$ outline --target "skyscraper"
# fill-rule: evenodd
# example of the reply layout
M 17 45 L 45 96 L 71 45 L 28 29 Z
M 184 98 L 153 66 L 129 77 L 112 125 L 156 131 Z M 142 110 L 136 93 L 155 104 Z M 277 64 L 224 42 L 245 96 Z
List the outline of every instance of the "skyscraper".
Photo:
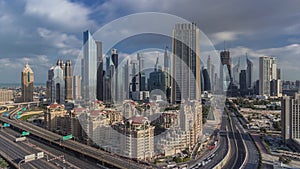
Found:
M 252 87 L 252 82 L 253 68 L 253 64 L 249 59 L 246 54 L 247 70 L 246 68 L 247 74 L 246 73 L 247 79 L 247 83 L 246 81 L 247 85 L 247 88 L 251 89 Z
M 261 95 L 270 96 L 270 89 L 271 91 L 270 84 L 271 80 L 277 80 L 277 61 L 275 57 L 264 56 L 259 58 L 259 94 Z
M 59 66 L 54 66 L 56 67 L 51 67 L 49 71 L 48 69 L 48 73 L 47 90 L 47 94 L 50 101 L 52 103 L 57 102 L 55 103 L 61 104 L 65 103 L 65 82 L 64 78 L 63 69 Z
M 300 108 L 299 110 L 300 102 L 300 94 L 299 92 L 292 96 L 283 96 L 282 102 L 281 104 L 282 108 L 281 113 L 281 118 L 282 136 L 284 143 L 287 143 L 295 139 L 300 139 Z M 298 145 L 299 146 L 300 148 L 300 145 Z
M 22 92 L 22 98 L 23 102 L 31 102 L 33 101 L 33 97 L 34 79 L 34 73 L 28 64 L 26 64 L 21 74 L 21 78 Z
M 215 85 L 215 79 L 214 75 L 215 77 L 215 73 L 214 70 L 215 72 L 215 67 L 212 63 L 212 60 L 210 55 L 209 54 L 207 61 L 207 69 L 210 81 L 211 86 L 211 90 L 214 91 Z
M 238 63 L 233 67 L 232 71 L 233 77 L 233 81 L 235 84 L 239 84 L 239 80 L 240 68 L 240 59 L 239 57 Z
M 118 101 L 119 99 L 119 90 L 118 85 L 119 87 L 118 78 L 118 56 L 117 49 L 112 49 L 111 54 L 112 67 L 111 68 L 111 78 L 115 78 L 110 80 L 112 80 L 112 84 L 113 88 L 110 88 L 113 90 L 111 91 L 114 95 L 113 96 L 115 101 Z
M 123 77 L 123 81 L 124 85 L 123 86 L 123 91 L 122 89 L 123 93 L 124 91 L 123 100 L 128 99 L 129 99 L 130 82 L 129 79 L 130 78 L 129 73 L 129 59 L 127 59 L 125 64 L 123 68 L 124 75 Z
M 137 57 L 139 68 L 138 72 L 139 82 L 138 81 L 139 85 L 139 91 L 145 91 L 146 89 L 146 78 L 145 73 L 143 69 L 144 69 L 144 58 L 142 53 L 137 53 Z
M 203 86 L 203 91 L 207 91 L 210 92 L 211 90 L 211 82 L 209 74 L 207 69 L 203 69 L 202 72 L 203 80 L 203 84 L 202 82 Z
M 246 81 L 247 83 L 247 74 L 246 70 L 241 70 L 240 74 L 239 75 L 240 92 L 241 96 L 243 96 L 247 95 L 248 89 Z
M 224 50 L 220 52 L 220 73 L 219 82 L 221 93 L 222 93 L 228 89 L 230 82 L 232 82 L 231 65 L 231 61 L 230 54 L 229 50 L 225 50 L 224 48 Z
M 208 55 L 207 64 L 207 70 L 210 78 L 212 78 L 212 62 L 211 57 L 212 56 Z
M 170 66 L 171 62 L 170 53 L 168 47 L 169 46 L 166 46 L 164 56 L 164 66 L 163 71 L 164 71 L 166 76 L 166 80 L 165 85 L 166 85 L 166 89 L 165 94 L 166 92 L 167 101 L 170 102 L 171 98 L 170 99 L 171 95 L 171 77 Z
M 103 101 L 104 97 L 103 91 L 104 77 L 103 78 L 104 74 L 103 65 L 102 48 L 102 42 L 96 42 L 97 46 L 97 88 L 96 86 L 97 93 L 96 98 L 97 96 L 97 100 L 99 100 Z
M 173 67 L 172 93 L 172 103 L 180 103 L 182 99 L 189 100 L 199 100 L 201 96 L 200 67 L 200 48 L 199 39 L 200 31 L 194 23 L 185 23 L 181 24 L 176 24 L 173 33 L 172 47 L 173 59 L 173 64 L 172 69 Z
M 73 98 L 73 85 L 72 81 L 73 83 L 72 67 L 71 60 L 67 60 L 65 66 L 64 76 L 65 82 L 65 99 L 68 100 L 72 100 Z
M 73 98 L 76 100 L 80 100 L 82 99 L 81 92 L 81 80 L 82 82 L 81 76 L 74 76 L 73 79 Z
M 98 51 L 99 47 L 96 47 L 101 44 L 96 42 L 89 31 L 85 31 L 84 33 L 83 31 L 83 47 L 82 74 L 82 96 L 85 101 L 94 100 L 96 99 L 97 89 L 96 91 L 97 85 L 97 65 L 100 55 L 102 58 L 102 51 Z

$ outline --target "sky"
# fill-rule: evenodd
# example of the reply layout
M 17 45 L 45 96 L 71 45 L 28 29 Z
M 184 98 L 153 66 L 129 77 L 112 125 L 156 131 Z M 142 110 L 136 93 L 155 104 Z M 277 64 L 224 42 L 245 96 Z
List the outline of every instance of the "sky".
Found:
M 284 1 L 280 0 L 253 0 L 249 1 L 231 0 L 137 0 L 111 0 L 107 1 L 89 0 L 53 0 L 49 1 L 33 0 L 0 0 L 0 83 L 20 83 L 21 72 L 26 63 L 29 63 L 35 73 L 35 82 L 40 83 L 45 83 L 47 79 L 47 71 L 51 66 L 55 64 L 57 59 L 70 59 L 74 62 L 80 53 L 82 45 L 82 31 L 89 30 L 93 33 L 103 26 L 121 17 L 132 14 L 146 12 L 159 12 L 174 15 L 195 23 L 210 40 L 217 51 L 222 50 L 226 40 L 226 48 L 230 50 L 233 60 L 239 57 L 244 57 L 246 52 L 249 58 L 254 62 L 254 69 L 258 71 L 258 57 L 266 55 L 277 57 L 278 61 L 278 66 L 281 70 L 283 80 L 300 80 L 300 60 L 300 0 L 288 0 Z M 120 43 L 119 46 L 124 54 L 132 53 L 132 47 Z M 134 38 L 131 42 L 131 46 L 137 46 L 142 43 Z M 156 44 L 150 47 L 162 46 L 163 42 L 150 41 L 149 43 Z M 117 35 L 123 31 L 114 33 Z M 255 76 L 258 77 L 257 71 Z

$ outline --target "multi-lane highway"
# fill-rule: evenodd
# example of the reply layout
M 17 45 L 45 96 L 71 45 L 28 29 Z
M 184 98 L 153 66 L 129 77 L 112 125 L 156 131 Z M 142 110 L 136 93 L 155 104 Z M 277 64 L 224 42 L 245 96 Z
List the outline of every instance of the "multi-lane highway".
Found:
M 52 132 L 39 127 L 27 122 L 22 121 L 15 118 L 14 114 L 21 109 L 19 108 L 20 109 L 16 109 L 11 113 L 10 118 L 0 117 L 0 121 L 11 124 L 11 126 L 15 127 L 15 128 L 28 131 L 33 135 L 50 143 L 51 144 L 62 147 L 73 152 L 80 154 L 98 161 L 99 164 L 102 164 L 110 167 L 123 168 L 150 168 L 149 166 L 142 164 L 135 163 L 134 161 L 116 156 L 104 151 L 85 145 L 72 140 L 63 141 L 63 142 L 57 141 L 60 140 L 62 136 L 59 135 Z
M 42 140 L 35 141 L 37 140 L 30 138 L 32 137 L 27 137 L 28 140 L 23 142 L 18 142 L 17 144 L 23 148 L 29 151 L 36 152 L 34 153 L 43 152 L 47 155 L 49 160 L 54 164 L 62 168 L 78 168 L 76 169 L 83 168 L 90 168 L 92 169 L 101 168 L 105 169 L 105 167 L 98 166 L 86 160 L 84 160 L 73 155 L 67 152 L 62 149 L 58 149 L 50 145 L 46 142 Z M 11 141 L 14 141 L 16 137 L 19 137 L 20 133 L 9 128 L 6 128 L 1 130 L 1 134 L 7 138 Z
M 190 168 L 205 168 L 209 169 L 214 167 L 222 161 L 226 155 L 228 151 L 229 144 L 228 143 L 228 138 L 227 131 L 228 125 L 229 123 L 227 114 L 223 113 L 222 117 L 222 121 L 219 134 L 219 142 L 217 147 L 209 153 L 207 154 L 203 157 L 195 161 L 191 161 L 189 164 Z
M 233 112 L 228 112 L 229 118 L 225 112 L 222 116 L 222 121 L 220 133 L 219 147 L 214 151 L 200 159 L 194 165 L 193 163 L 192 168 L 213 168 L 223 160 L 226 155 L 228 150 L 228 146 L 230 145 L 230 154 L 229 159 L 226 163 L 222 168 L 230 168 L 237 169 L 241 168 L 252 169 L 258 168 L 259 160 L 259 155 L 257 150 L 254 144 L 249 135 L 243 128 L 236 116 Z M 214 154 L 213 158 L 211 154 Z M 229 143 L 228 141 L 229 138 Z
M 3 131 L 6 129 L 2 129 L 0 136 L 0 146 L 2 151 L 5 152 L 6 156 L 10 157 L 16 164 L 20 163 L 20 166 L 23 168 L 48 168 L 60 168 L 52 163 L 47 162 L 45 158 L 37 160 L 32 161 L 24 164 L 19 162 L 22 160 L 23 160 L 26 155 L 34 154 L 38 153 L 37 151 L 27 146 L 23 146 L 14 142 L 13 139 L 15 139 L 15 137 L 11 136 Z
M 246 149 L 242 138 L 239 131 L 236 126 L 237 124 L 232 120 L 232 116 L 233 116 L 232 112 L 229 112 L 230 118 L 230 122 L 229 129 L 230 127 L 229 137 L 232 147 L 232 153 L 230 158 L 224 168 L 239 168 L 243 165 L 246 155 Z
M 255 145 L 253 144 L 255 144 L 250 137 L 250 135 L 246 132 L 238 119 L 238 118 L 235 114 L 231 114 L 233 115 L 231 116 L 234 124 L 235 124 L 239 131 L 241 135 L 243 140 L 245 143 L 247 149 L 248 157 L 246 162 L 243 166 L 243 168 L 248 169 L 258 168 L 259 162 L 259 153 Z

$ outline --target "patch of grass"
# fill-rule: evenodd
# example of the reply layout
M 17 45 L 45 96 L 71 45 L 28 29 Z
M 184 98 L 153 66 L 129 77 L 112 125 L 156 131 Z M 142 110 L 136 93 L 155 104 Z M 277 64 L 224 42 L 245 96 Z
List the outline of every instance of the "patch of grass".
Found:
M 30 118 L 36 115 L 37 114 L 30 114 L 32 115 L 27 115 L 23 116 L 20 118 L 22 121 L 26 121 Z
M 270 154 L 270 149 L 269 145 L 265 142 L 263 138 L 262 137 L 261 141 L 266 149 L 267 149 L 267 150 Z

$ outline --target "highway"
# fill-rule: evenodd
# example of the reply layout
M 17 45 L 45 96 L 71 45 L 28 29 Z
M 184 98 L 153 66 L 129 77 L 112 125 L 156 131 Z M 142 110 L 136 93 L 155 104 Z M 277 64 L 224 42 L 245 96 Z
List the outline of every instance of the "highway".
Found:
M 244 161 L 246 156 L 246 149 L 243 142 L 243 139 L 240 134 L 240 131 L 237 129 L 236 124 L 232 119 L 232 115 L 233 116 L 235 115 L 231 112 L 229 112 L 230 118 L 231 116 L 231 121 L 229 127 L 229 136 L 231 147 L 231 151 L 232 149 L 231 155 L 228 161 L 224 167 L 224 168 L 228 168 L 237 169 L 241 167 L 242 167 Z
M 217 147 L 209 153 L 203 157 L 195 161 L 191 161 L 189 164 L 190 168 L 197 168 L 210 169 L 217 165 L 219 162 L 223 160 L 226 155 L 227 154 L 229 145 L 228 146 L 228 141 L 227 136 L 228 138 L 227 131 L 227 130 L 229 123 L 227 114 L 223 113 L 222 118 L 221 128 L 220 129 L 219 142 Z M 204 165 L 203 167 L 202 162 L 203 161 L 213 154 L 215 154 L 215 155 L 212 159 L 211 157 L 211 161 Z
M 26 148 L 26 146 L 21 146 L 13 141 L 11 136 L 7 135 L 2 131 L 6 129 L 2 129 L 0 136 L 0 146 L 2 151 L 5 152 L 6 155 L 13 159 L 13 160 L 17 165 L 26 155 L 35 154 L 38 152 L 36 151 L 35 151 L 29 147 Z M 60 168 L 58 167 L 52 163 L 47 162 L 45 158 L 43 159 L 36 160 L 23 164 L 25 163 L 21 163 L 21 168 L 55 168 L 53 169 Z
M 58 147 L 54 147 L 46 142 L 42 140 L 37 141 L 29 136 L 30 137 L 27 137 L 28 141 L 20 142 L 16 143 L 19 145 L 29 150 L 34 150 L 35 152 L 39 152 L 43 151 L 44 152 L 48 155 L 52 162 L 53 163 L 61 167 L 70 168 L 86 168 L 93 169 L 100 168 L 100 166 L 96 166 L 95 164 L 77 157 L 73 154 L 71 154 Z M 12 140 L 14 140 L 16 135 L 17 136 L 21 134 L 20 133 L 9 128 L 4 128 L 6 129 L 2 129 L 1 133 Z M 60 157 L 59 156 L 64 156 L 65 162 L 63 162 L 61 158 L 60 159 L 52 160 L 56 157 Z M 101 167 L 104 168 L 106 167 Z
M 250 137 L 250 136 L 247 131 L 246 132 L 238 119 L 239 118 L 235 115 L 233 115 L 232 118 L 233 121 L 236 125 L 241 134 L 244 141 L 245 142 L 248 154 L 248 157 L 247 162 L 243 167 L 246 169 L 251 169 L 258 168 L 259 162 L 259 153 L 254 143 Z
M 9 123 L 16 128 L 30 132 L 30 134 L 38 137 L 47 141 L 51 144 L 58 146 L 64 147 L 64 148 L 80 154 L 91 158 L 99 161 L 99 164 L 107 164 L 105 165 L 109 167 L 124 168 L 149 168 L 151 167 L 143 164 L 139 164 L 131 160 L 122 158 L 111 154 L 107 152 L 82 144 L 72 140 L 62 141 L 64 142 L 61 142 L 57 141 L 63 137 L 59 135 L 47 130 L 34 125 L 33 124 L 16 119 L 15 118 L 14 116 L 17 111 L 21 110 L 21 108 L 18 108 L 11 112 L 10 119 L 5 117 L 0 117 L 0 121 L 4 122 Z

